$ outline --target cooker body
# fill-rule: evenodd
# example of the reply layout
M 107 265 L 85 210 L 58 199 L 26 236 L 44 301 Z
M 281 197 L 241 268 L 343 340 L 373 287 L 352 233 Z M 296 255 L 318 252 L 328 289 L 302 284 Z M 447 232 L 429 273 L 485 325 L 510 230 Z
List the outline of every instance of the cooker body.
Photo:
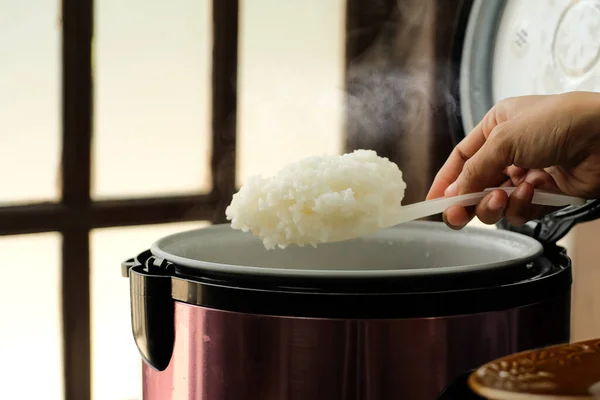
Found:
M 175 339 L 171 360 L 166 370 L 158 371 L 147 364 L 143 365 L 143 392 L 145 400 L 332 400 L 435 399 L 447 384 L 462 373 L 501 356 L 528 349 L 569 341 L 570 289 L 534 304 L 504 310 L 431 318 L 370 319 L 338 319 L 282 317 L 225 311 L 175 301 Z

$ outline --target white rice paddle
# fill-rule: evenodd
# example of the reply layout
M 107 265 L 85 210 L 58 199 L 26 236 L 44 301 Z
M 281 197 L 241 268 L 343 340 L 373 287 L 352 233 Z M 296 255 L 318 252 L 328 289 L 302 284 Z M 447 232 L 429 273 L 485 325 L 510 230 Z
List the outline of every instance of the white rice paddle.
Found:
M 499 187 L 495 188 L 488 188 L 481 192 L 467 194 L 450 197 L 446 197 L 420 202 L 405 206 L 400 206 L 394 217 L 387 221 L 384 226 L 380 226 L 379 229 L 383 229 L 395 226 L 399 224 L 442 213 L 448 208 L 456 205 L 466 207 L 478 204 L 486 195 L 495 190 L 504 190 L 509 196 L 516 188 L 514 187 Z M 586 203 L 585 199 L 565 195 L 549 193 L 541 190 L 535 189 L 532 201 L 533 204 L 557 207 L 572 205 L 582 205 Z M 353 231 L 336 231 L 335 234 L 328 238 L 327 242 L 338 242 L 353 239 L 367 234 L 374 233 L 376 229 Z
M 401 206 L 395 220 L 390 222 L 390 226 L 442 213 L 448 208 L 455 205 L 464 207 L 476 205 L 487 195 L 494 190 L 503 190 L 509 195 L 517 188 L 513 187 L 498 187 L 496 188 L 488 188 L 481 192 L 473 193 L 451 197 L 446 197 L 420 202 L 405 206 Z M 581 198 L 558 194 L 551 193 L 536 189 L 532 201 L 533 204 L 557 207 L 572 205 L 581 205 L 585 204 L 586 200 Z

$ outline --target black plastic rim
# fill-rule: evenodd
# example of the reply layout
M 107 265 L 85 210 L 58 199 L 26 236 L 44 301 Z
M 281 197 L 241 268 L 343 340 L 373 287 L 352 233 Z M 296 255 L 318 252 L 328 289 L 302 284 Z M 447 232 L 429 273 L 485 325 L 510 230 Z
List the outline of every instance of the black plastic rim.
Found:
M 522 265 L 524 269 L 536 271 L 534 276 L 523 279 L 519 277 L 510 283 L 458 290 L 443 290 L 403 291 L 401 282 L 365 281 L 339 282 L 338 287 L 320 285 L 315 281 L 310 286 L 306 283 L 284 286 L 280 283 L 267 281 L 242 281 L 233 278 L 195 277 L 181 273 L 176 266 L 171 265 L 174 279 L 183 279 L 187 287 L 185 295 L 175 300 L 198 306 L 232 312 L 289 317 L 373 319 L 438 317 L 504 310 L 542 302 L 568 293 L 572 282 L 571 263 L 562 248 L 547 249 L 547 252 L 530 266 Z M 138 255 L 138 261 L 147 265 L 142 258 L 152 258 L 148 251 Z M 164 269 L 153 271 L 151 266 L 147 272 L 151 275 L 164 273 Z

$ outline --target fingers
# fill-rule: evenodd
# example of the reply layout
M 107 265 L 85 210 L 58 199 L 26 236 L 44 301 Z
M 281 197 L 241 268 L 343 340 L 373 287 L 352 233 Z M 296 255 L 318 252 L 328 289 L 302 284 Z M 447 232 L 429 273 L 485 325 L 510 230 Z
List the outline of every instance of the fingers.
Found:
M 438 172 L 436 176 L 429 192 L 426 198 L 427 200 L 442 197 L 447 189 L 460 175 L 466 162 L 470 158 L 485 144 L 486 136 L 484 126 L 490 125 L 486 118 L 474 128 L 472 132 L 467 135 L 453 150 L 446 162 Z
M 509 199 L 508 206 L 506 210 L 505 216 L 507 220 L 511 225 L 518 226 L 524 225 L 527 221 L 531 220 L 535 210 L 531 203 L 534 195 L 534 187 L 530 183 L 526 182 L 517 187 L 517 188 L 512 194 Z
M 482 200 L 476 207 L 476 215 L 480 221 L 486 224 L 496 224 L 503 216 L 506 208 L 509 204 L 509 197 L 505 191 L 497 190 L 491 193 Z
M 518 185 L 509 198 L 506 192 L 499 190 L 494 191 L 481 200 L 476 207 L 472 211 L 459 206 L 455 206 L 448 208 L 444 214 L 444 221 L 450 228 L 458 230 L 467 225 L 475 215 L 483 223 L 491 225 L 496 223 L 504 217 L 511 225 L 518 226 L 522 226 L 527 222 L 538 218 L 554 210 L 554 208 L 532 204 L 534 193 L 534 185 L 526 181 Z M 512 186 L 510 179 L 502 185 Z
M 456 230 L 459 230 L 463 228 L 471 221 L 475 213 L 471 211 L 464 207 L 458 206 L 450 206 L 443 214 L 443 220 L 446 224 L 449 227 Z
M 458 230 L 465 226 L 477 215 L 479 220 L 486 224 L 494 224 L 502 218 L 509 201 L 507 193 L 501 190 L 496 190 L 489 194 L 474 207 L 465 208 L 460 206 L 449 207 L 443 215 L 443 220 L 450 228 Z
M 528 170 L 512 165 L 508 167 L 504 170 L 505 175 L 509 177 L 512 183 L 512 186 L 516 186 L 523 182 L 528 171 Z
M 503 123 L 494 128 L 481 148 L 464 164 L 463 168 L 455 182 L 455 188 L 456 194 L 470 193 L 480 191 L 486 188 L 498 186 L 506 179 L 505 170 L 513 164 L 514 156 L 514 150 L 518 145 L 516 141 L 518 137 L 513 132 L 507 123 Z
M 531 184 L 536 188 L 537 188 L 553 192 L 561 192 L 552 176 L 542 169 L 537 169 L 525 170 L 515 167 L 511 167 L 507 169 L 507 174 L 513 184 L 509 186 L 519 186 L 522 182 L 527 182 Z

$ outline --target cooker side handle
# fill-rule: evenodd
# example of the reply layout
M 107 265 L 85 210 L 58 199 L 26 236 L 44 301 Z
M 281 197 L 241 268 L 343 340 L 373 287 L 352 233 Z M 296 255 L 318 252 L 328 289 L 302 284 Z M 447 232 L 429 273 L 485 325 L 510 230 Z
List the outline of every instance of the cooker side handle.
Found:
M 588 201 L 586 204 L 579 206 L 569 206 L 549 214 L 540 219 L 528 222 L 524 226 L 518 227 L 511 225 L 504 219 L 496 225 L 501 229 L 513 231 L 535 238 L 544 245 L 554 245 L 561 239 L 577 224 L 591 221 L 600 218 L 600 199 Z
M 174 324 L 174 301 L 171 295 L 171 275 L 149 272 L 149 265 L 155 264 L 150 260 L 144 264 L 131 260 L 127 260 L 122 267 L 124 274 L 126 269 L 130 282 L 131 313 L 132 331 L 136 345 L 142 357 L 147 364 L 158 371 L 164 371 L 170 363 L 173 351 L 175 333 Z

